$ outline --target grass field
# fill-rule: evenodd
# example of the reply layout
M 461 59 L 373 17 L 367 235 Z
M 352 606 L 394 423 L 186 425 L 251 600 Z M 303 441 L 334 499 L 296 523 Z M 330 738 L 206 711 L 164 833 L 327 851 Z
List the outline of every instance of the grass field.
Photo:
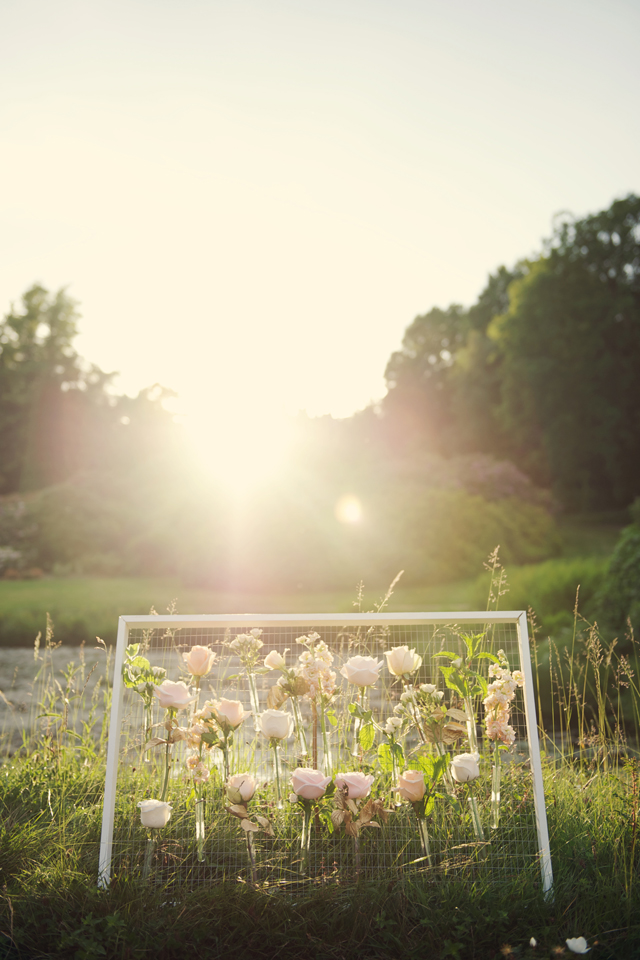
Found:
M 195 885 L 170 879 L 154 884 L 122 871 L 105 891 L 96 886 L 107 732 L 99 717 L 96 733 L 70 722 L 77 695 L 93 703 L 94 695 L 83 674 L 67 671 L 66 688 L 46 649 L 41 648 L 33 710 L 56 717 L 18 752 L 0 761 L 0 957 L 4 960 L 98 960 L 104 958 L 180 960 L 188 955 L 236 960 L 369 960 L 488 960 L 569 957 L 566 938 L 585 937 L 595 960 L 636 960 L 640 953 L 640 902 L 638 832 L 640 805 L 640 764 L 636 746 L 640 729 L 637 657 L 630 668 L 613 653 L 605 663 L 599 658 L 609 639 L 579 627 L 582 636 L 569 657 L 556 658 L 550 665 L 555 681 L 552 726 L 541 732 L 544 781 L 554 875 L 553 897 L 544 897 L 537 875 L 515 876 L 498 886 L 483 881 L 481 871 L 461 882 L 435 870 L 363 882 L 338 872 L 324 883 L 298 886 L 292 896 L 277 885 L 251 884 L 241 866 L 236 882 Z M 633 721 L 625 725 L 620 712 L 621 696 L 631 696 Z M 176 821 L 189 799 L 176 788 Z M 95 695 L 109 703 L 109 687 L 103 676 Z M 582 690 L 595 690 L 595 704 L 588 711 Z M 569 679 L 563 679 L 562 665 L 569 667 Z M 532 802 L 522 794 L 517 804 Z M 370 768 L 381 776 L 374 760 Z
M 176 580 L 129 578 L 51 578 L 36 580 L 0 581 L 0 646 L 30 646 L 38 632 L 44 633 L 47 611 L 55 622 L 57 639 L 69 644 L 92 643 L 97 635 L 109 643 L 115 642 L 118 616 L 122 614 L 147 614 L 152 606 L 161 614 L 175 598 L 179 613 L 352 612 L 357 594 L 357 584 L 349 584 L 340 592 L 273 594 L 231 594 L 186 587 Z M 577 585 L 581 584 L 581 607 L 590 614 L 589 601 L 597 588 L 621 528 L 621 517 L 601 516 L 588 518 L 565 518 L 559 522 L 563 545 L 562 557 L 540 564 L 507 570 L 509 593 L 500 599 L 501 609 L 524 609 L 533 606 L 543 628 L 554 632 L 570 626 Z M 420 587 L 406 587 L 400 579 L 387 606 L 389 611 L 452 611 L 486 608 L 489 575 L 480 573 L 477 579 Z M 362 610 L 372 610 L 384 596 L 388 584 L 380 584 L 377 590 L 367 583 L 362 603 Z

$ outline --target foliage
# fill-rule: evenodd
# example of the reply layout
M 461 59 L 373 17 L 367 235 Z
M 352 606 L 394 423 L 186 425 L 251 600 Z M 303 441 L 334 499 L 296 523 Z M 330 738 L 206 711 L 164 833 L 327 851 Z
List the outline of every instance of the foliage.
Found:
M 622 630 L 628 619 L 636 632 L 640 632 L 640 499 L 635 501 L 632 510 L 634 522 L 623 530 L 611 557 L 607 572 L 598 595 L 598 605 L 607 620 L 615 630 Z
M 405 451 L 426 448 L 450 455 L 479 451 L 514 460 L 538 483 L 550 485 L 569 510 L 582 510 L 614 505 L 625 506 L 640 492 L 640 455 L 636 437 L 640 410 L 634 375 L 640 361 L 640 198 L 631 195 L 613 203 L 609 209 L 581 219 L 563 216 L 539 259 L 519 263 L 511 273 L 503 268 L 491 276 L 477 303 L 467 311 L 456 305 L 417 317 L 405 334 L 401 351 L 393 354 L 386 371 L 389 393 L 381 404 L 383 417 Z
M 0 861 L 2 956 L 55 956 L 71 960 L 104 956 L 177 958 L 189 953 L 233 958 L 310 957 L 320 960 L 404 957 L 464 957 L 473 960 L 557 955 L 569 937 L 585 936 L 597 955 L 614 960 L 633 960 L 640 947 L 637 832 L 640 803 L 640 772 L 637 761 L 611 724 L 600 725 L 597 709 L 582 747 L 567 740 L 567 705 L 559 694 L 555 701 L 558 727 L 543 731 L 543 769 L 555 883 L 553 899 L 544 899 L 538 885 L 522 877 L 505 878 L 499 889 L 442 880 L 430 883 L 408 877 L 364 884 L 332 883 L 288 897 L 268 887 L 253 888 L 245 883 L 198 887 L 146 884 L 117 877 L 107 891 L 99 891 L 95 883 L 102 808 L 106 741 L 64 739 L 48 736 L 22 757 L 12 757 L 0 767 L 1 838 L 3 855 Z M 582 679 L 579 648 L 572 654 L 573 676 Z M 606 705 L 612 691 L 602 688 L 601 701 Z M 73 689 L 83 689 L 81 676 Z

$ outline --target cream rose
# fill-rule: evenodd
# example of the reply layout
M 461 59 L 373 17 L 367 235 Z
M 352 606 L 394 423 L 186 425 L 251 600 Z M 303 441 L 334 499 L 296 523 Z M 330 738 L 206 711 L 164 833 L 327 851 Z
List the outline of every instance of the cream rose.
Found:
M 230 800 L 235 803 L 241 802 L 247 802 L 251 800 L 255 793 L 257 785 L 253 776 L 248 773 L 240 773 L 229 777 L 226 784 L 226 790 Z
M 259 726 L 260 730 L 266 737 L 283 740 L 290 736 L 293 730 L 293 718 L 288 712 L 281 710 L 268 709 L 261 714 L 259 718 Z
M 347 660 L 339 672 L 350 682 L 360 687 L 373 686 L 377 681 L 379 677 L 379 671 L 383 661 L 377 661 L 375 658 L 356 655 Z
M 161 707 L 167 709 L 171 708 L 180 709 L 184 708 L 195 699 L 187 685 L 182 681 L 176 681 L 164 680 L 161 685 L 154 685 L 154 692 L 158 699 Z
M 276 669 L 283 670 L 286 666 L 286 662 L 284 656 L 274 649 L 264 658 L 264 666 L 271 670 Z
M 479 776 L 479 754 L 464 753 L 452 758 L 450 769 L 454 780 L 461 783 L 472 781 Z
M 331 777 L 324 777 L 320 771 L 309 768 L 298 768 L 291 774 L 291 781 L 294 792 L 299 797 L 306 800 L 313 800 L 318 799 L 323 796 L 327 787 L 331 781 Z
M 398 784 L 396 789 L 401 798 L 413 803 L 421 800 L 424 796 L 426 789 L 424 779 L 424 774 L 422 771 L 408 770 L 398 776 Z
M 205 676 L 211 669 L 217 654 L 208 647 L 198 645 L 194 645 L 188 653 L 184 653 L 183 656 L 187 669 L 192 676 L 199 677 Z
M 579 954 L 585 954 L 591 950 L 587 945 L 587 941 L 583 936 L 575 938 L 570 938 L 565 941 L 569 950 L 574 953 Z
M 251 711 L 245 711 L 241 702 L 237 700 L 229 700 L 224 698 L 213 703 L 213 710 L 216 717 L 223 725 L 225 724 L 235 729 L 250 715 Z
M 340 789 L 348 788 L 348 795 L 349 799 L 360 799 L 366 797 L 369 793 L 374 779 L 374 775 L 365 775 L 359 772 L 338 774 L 335 778 L 336 787 Z
M 167 824 L 171 816 L 172 808 L 169 803 L 154 799 L 148 799 L 137 803 L 140 810 L 140 816 L 142 825 L 150 828 L 162 828 Z
M 415 672 L 422 665 L 422 657 L 416 654 L 415 649 L 410 649 L 405 644 L 384 653 L 387 660 L 387 665 L 390 672 L 396 676 L 401 676 Z

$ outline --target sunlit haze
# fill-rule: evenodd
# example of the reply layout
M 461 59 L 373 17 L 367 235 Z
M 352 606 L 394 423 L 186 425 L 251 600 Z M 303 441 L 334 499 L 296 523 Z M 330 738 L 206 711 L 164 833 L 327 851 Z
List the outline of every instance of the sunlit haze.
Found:
M 639 6 L 625 1 L 545 0 L 536 4 L 506 0 L 440 2 L 246 0 L 239 2 L 116 0 L 6 0 L 0 11 L 0 150 L 3 188 L 0 209 L 0 309 L 4 312 L 36 280 L 53 290 L 65 284 L 81 306 L 79 353 L 104 369 L 120 371 L 117 388 L 133 394 L 156 381 L 179 392 L 177 406 L 207 460 L 260 461 L 265 470 L 287 441 L 283 418 L 300 410 L 343 417 L 384 394 L 384 366 L 414 316 L 436 305 L 472 302 L 495 267 L 538 251 L 559 209 L 585 215 L 640 187 L 637 110 Z

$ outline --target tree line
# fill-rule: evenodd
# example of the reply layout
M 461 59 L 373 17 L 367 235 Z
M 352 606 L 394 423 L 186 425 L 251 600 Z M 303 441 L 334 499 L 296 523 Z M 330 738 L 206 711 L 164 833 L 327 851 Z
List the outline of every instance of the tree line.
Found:
M 434 308 L 412 321 L 386 368 L 387 393 L 382 401 L 344 420 L 298 416 L 287 477 L 265 485 L 246 506 L 243 519 L 230 513 L 223 490 L 195 474 L 180 430 L 162 404 L 171 392 L 155 384 L 133 398 L 114 393 L 111 375 L 84 361 L 73 346 L 78 320 L 77 306 L 64 290 L 52 293 L 34 284 L 0 324 L 0 568 L 14 563 L 83 572 L 176 573 L 190 580 L 256 587 L 328 585 L 365 576 L 384 578 L 408 566 L 416 582 L 473 574 L 498 541 L 512 563 L 540 559 L 556 550 L 552 510 L 579 511 L 628 506 L 640 493 L 640 395 L 635 384 L 640 358 L 640 198 L 631 195 L 586 218 L 559 217 L 539 256 L 497 269 L 472 307 Z M 348 527 L 335 519 L 335 503 L 344 492 L 358 493 L 370 522 Z

